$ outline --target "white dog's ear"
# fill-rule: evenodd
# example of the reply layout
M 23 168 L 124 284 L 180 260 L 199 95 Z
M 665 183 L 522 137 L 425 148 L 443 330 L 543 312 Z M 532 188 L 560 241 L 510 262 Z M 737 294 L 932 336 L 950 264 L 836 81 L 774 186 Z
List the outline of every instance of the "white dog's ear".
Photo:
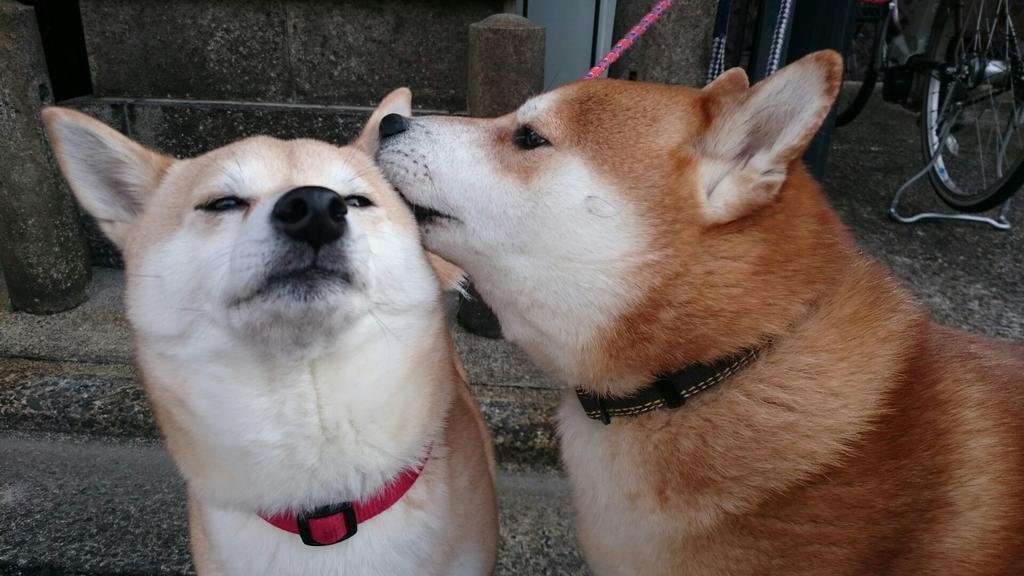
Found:
M 48 107 L 41 112 L 50 142 L 63 174 L 82 207 L 95 218 L 105 233 L 115 245 L 122 247 L 126 236 L 126 230 L 143 210 L 149 198 L 174 160 L 169 157 L 150 151 L 97 120 L 75 111 L 57 107 Z
M 457 266 L 431 252 L 427 252 L 428 261 L 439 279 L 443 291 L 455 291 L 465 294 L 466 282 L 466 276 L 464 271 Z
M 352 145 L 371 156 L 375 156 L 379 142 L 379 127 L 381 119 L 388 114 L 396 113 L 407 117 L 412 115 L 411 102 L 412 94 L 408 88 L 403 87 L 394 90 L 385 96 L 371 115 L 359 136 Z
M 790 164 L 799 159 L 830 111 L 841 84 L 842 74 L 842 59 L 835 51 L 821 51 L 809 55 L 783 68 L 737 98 L 718 98 L 717 109 L 701 147 L 700 182 L 705 215 L 709 223 L 724 223 L 740 218 L 773 201 L 787 178 Z M 738 74 L 726 79 L 727 74 L 708 87 L 713 98 L 728 85 L 737 86 L 741 83 Z

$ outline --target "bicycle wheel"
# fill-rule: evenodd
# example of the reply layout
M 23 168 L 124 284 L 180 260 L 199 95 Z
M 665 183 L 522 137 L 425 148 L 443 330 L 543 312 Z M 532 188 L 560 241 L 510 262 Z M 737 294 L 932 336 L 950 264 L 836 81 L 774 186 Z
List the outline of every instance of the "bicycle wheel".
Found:
M 873 9 L 877 12 L 866 18 L 860 18 L 847 56 L 844 63 L 844 84 L 836 103 L 836 127 L 842 127 L 853 121 L 865 107 L 873 93 L 878 81 L 878 72 L 883 61 L 884 44 L 889 10 L 879 11 L 876 6 L 860 7 L 861 10 Z M 846 86 L 855 83 L 855 77 L 863 68 L 863 74 L 855 93 Z
M 938 153 L 935 165 L 929 174 L 932 185 L 941 199 L 952 208 L 966 212 L 981 212 L 1000 205 L 1024 184 L 1024 66 L 1017 32 L 1024 16 L 1024 0 L 949 0 L 939 11 L 931 38 L 925 65 L 929 67 L 922 100 L 922 147 L 928 160 Z

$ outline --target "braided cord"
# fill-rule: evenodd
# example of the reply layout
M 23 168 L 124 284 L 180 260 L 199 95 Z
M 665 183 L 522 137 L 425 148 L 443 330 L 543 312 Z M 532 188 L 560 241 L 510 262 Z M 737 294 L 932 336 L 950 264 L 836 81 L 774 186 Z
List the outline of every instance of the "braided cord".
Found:
M 768 60 L 766 64 L 765 75 L 766 77 L 777 71 L 781 63 L 782 57 L 782 50 L 785 45 L 789 30 L 793 4 L 792 0 L 782 0 L 770 47 Z
M 728 25 L 730 17 L 731 7 L 731 0 L 719 0 L 716 15 L 712 38 L 712 47 L 709 67 L 705 79 L 705 84 L 709 84 L 724 72 L 725 60 L 727 43 Z
M 614 45 L 612 49 L 592 68 L 583 76 L 582 80 L 590 80 L 599 77 L 604 74 L 609 66 L 620 58 L 621 54 L 628 50 L 668 8 L 672 5 L 674 0 L 660 0 L 654 6 L 641 20 L 637 25 L 630 29 L 628 33 Z

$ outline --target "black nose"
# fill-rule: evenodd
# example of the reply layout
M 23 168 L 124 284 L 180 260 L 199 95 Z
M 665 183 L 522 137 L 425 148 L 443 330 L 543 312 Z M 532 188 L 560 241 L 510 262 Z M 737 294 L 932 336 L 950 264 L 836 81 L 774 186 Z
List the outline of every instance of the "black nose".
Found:
M 326 188 L 314 186 L 294 188 L 282 196 L 277 202 L 272 210 L 271 219 L 275 227 L 293 239 L 310 244 L 315 250 L 343 236 L 346 225 L 347 206 L 343 198 L 335 192 Z
M 390 137 L 408 130 L 408 119 L 400 114 L 392 113 L 382 117 L 379 127 L 379 135 L 383 138 Z

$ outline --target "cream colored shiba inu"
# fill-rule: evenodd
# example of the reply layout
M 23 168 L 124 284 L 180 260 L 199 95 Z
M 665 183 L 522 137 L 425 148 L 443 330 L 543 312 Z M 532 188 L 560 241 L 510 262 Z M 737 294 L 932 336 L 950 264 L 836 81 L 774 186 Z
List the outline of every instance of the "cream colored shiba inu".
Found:
M 453 354 L 437 276 L 421 246 L 413 215 L 380 174 L 372 159 L 380 117 L 389 112 L 409 113 L 410 93 L 403 89 L 388 95 L 353 147 L 341 148 L 311 140 L 282 141 L 267 137 L 252 137 L 193 159 L 177 160 L 151 152 L 93 119 L 66 109 L 48 108 L 43 115 L 58 161 L 77 198 L 125 255 L 127 307 L 146 388 L 170 452 L 187 482 L 193 555 L 200 575 L 483 575 L 494 570 L 497 536 L 493 459 L 491 442 Z M 453 267 L 438 261 L 448 275 Z
M 603 80 L 572 84 L 530 100 L 513 114 L 490 120 L 390 117 L 383 119 L 378 162 L 417 213 L 427 247 L 465 269 L 500 320 L 505 334 L 568 386 L 558 415 L 563 457 L 572 484 L 579 538 L 588 563 L 596 575 L 737 575 L 1024 574 L 1024 350 L 1020 345 L 979 338 L 936 325 L 885 270 L 860 252 L 799 159 L 827 115 L 842 79 L 841 58 L 827 51 L 806 57 L 751 88 L 742 70 L 732 70 L 703 90 Z

